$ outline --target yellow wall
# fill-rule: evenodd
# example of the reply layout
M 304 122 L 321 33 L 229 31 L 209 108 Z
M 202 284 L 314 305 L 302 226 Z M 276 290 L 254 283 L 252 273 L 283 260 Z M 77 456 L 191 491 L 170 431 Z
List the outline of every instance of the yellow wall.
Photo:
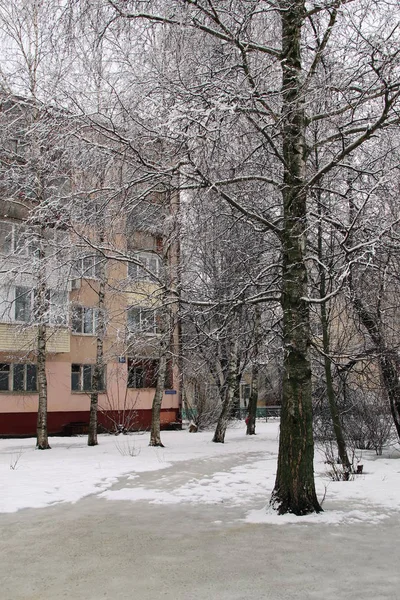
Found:
M 21 352 L 32 352 L 37 346 L 37 326 L 25 326 L 18 324 L 0 323 L 0 351 Z M 47 349 L 49 353 L 64 353 L 70 351 L 70 339 L 69 330 L 51 327 L 48 327 L 47 332 L 48 334 Z

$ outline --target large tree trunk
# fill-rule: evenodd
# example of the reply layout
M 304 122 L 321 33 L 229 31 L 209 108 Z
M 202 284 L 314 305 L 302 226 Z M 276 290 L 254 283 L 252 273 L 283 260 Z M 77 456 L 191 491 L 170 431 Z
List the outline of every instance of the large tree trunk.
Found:
M 34 320 L 38 322 L 37 339 L 37 371 L 38 393 L 37 435 L 37 442 L 36 447 L 41 450 L 50 449 L 48 439 L 47 416 L 47 386 L 46 363 L 46 353 L 47 331 L 46 324 L 47 300 L 46 271 L 44 262 L 45 258 L 44 246 L 44 237 L 45 227 L 41 225 L 39 236 L 39 246 L 37 258 L 38 262 L 38 276 L 36 290 L 36 295 L 34 305 Z
M 37 426 L 37 449 L 43 450 L 50 449 L 48 439 L 47 416 L 47 387 L 46 364 L 46 326 L 44 323 L 38 325 L 37 348 L 37 369 L 38 391 L 39 398 L 38 403 Z
M 304 108 L 302 99 L 301 32 L 305 10 L 304 1 L 282 2 L 282 63 L 283 73 L 282 90 L 283 156 L 285 161 L 284 174 L 283 202 L 284 206 L 282 242 L 283 261 L 282 272 L 282 295 L 284 354 L 284 375 L 278 465 L 276 480 L 270 503 L 279 514 L 290 513 L 302 515 L 323 510 L 318 502 L 315 490 L 313 466 L 314 451 L 312 423 L 311 372 L 309 353 L 309 304 L 304 298 L 308 295 L 307 274 L 304 258 L 306 243 L 306 193 L 304 189 L 305 171 L 305 129 Z
M 102 261 L 98 296 L 98 309 L 96 352 L 96 362 L 94 368 L 92 380 L 92 390 L 90 398 L 90 411 L 88 437 L 88 446 L 94 446 L 98 444 L 97 434 L 98 424 L 98 396 L 104 376 L 104 345 L 105 323 L 105 271 L 106 267 L 104 261 Z M 101 237 L 101 242 L 104 240 Z
M 103 337 L 98 334 L 96 348 L 96 361 L 93 372 L 92 383 L 92 389 L 90 397 L 90 410 L 88 436 L 88 446 L 94 446 L 98 444 L 97 434 L 98 424 L 98 397 L 104 375 L 103 346 Z
M 259 307 L 255 307 L 255 319 L 254 342 L 254 354 L 252 367 L 251 388 L 251 393 L 249 401 L 246 435 L 255 435 L 256 431 L 256 422 L 258 399 L 258 390 L 259 368 L 258 360 L 259 348 L 259 341 L 261 325 L 261 316 Z
M 160 418 L 161 408 L 166 379 L 167 367 L 167 363 L 166 348 L 163 348 L 160 356 L 156 388 L 152 406 L 152 411 L 151 432 L 149 446 L 158 446 L 163 447 L 160 431 Z
M 258 364 L 256 361 L 252 366 L 251 391 L 249 402 L 247 422 L 246 435 L 255 435 L 256 431 L 256 418 L 257 414 L 258 394 L 258 381 L 259 371 Z
M 172 339 L 172 324 L 173 320 L 171 315 L 169 289 L 171 283 L 170 278 L 171 274 L 170 267 L 170 252 L 171 236 L 170 225 L 167 224 L 168 229 L 164 238 L 162 259 L 163 269 L 163 280 L 162 303 L 160 318 L 160 328 L 161 338 L 159 348 L 159 364 L 157 378 L 156 389 L 152 405 L 152 414 L 151 429 L 149 445 L 163 447 L 160 430 L 161 426 L 160 419 L 162 402 L 166 380 L 168 363 L 167 359 Z

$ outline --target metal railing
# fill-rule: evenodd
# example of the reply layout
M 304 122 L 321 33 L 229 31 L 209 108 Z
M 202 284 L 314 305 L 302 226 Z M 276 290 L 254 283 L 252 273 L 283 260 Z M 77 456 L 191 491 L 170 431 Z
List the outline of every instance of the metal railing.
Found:
M 281 405 L 270 405 L 272 406 L 261 407 L 257 407 L 256 418 L 260 419 L 279 418 L 281 411 Z M 245 420 L 248 414 L 248 408 L 241 408 L 236 410 L 234 415 L 232 419 Z M 182 413 L 183 420 L 186 420 L 188 417 L 184 409 Z M 191 416 L 193 418 L 193 409 L 190 410 Z

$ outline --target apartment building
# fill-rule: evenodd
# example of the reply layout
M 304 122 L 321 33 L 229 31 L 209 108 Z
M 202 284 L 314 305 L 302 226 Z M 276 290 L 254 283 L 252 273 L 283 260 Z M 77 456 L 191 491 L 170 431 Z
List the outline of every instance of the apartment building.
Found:
M 100 265 L 106 274 L 105 299 L 104 373 L 99 400 L 99 424 L 105 429 L 111 431 L 124 427 L 131 430 L 148 428 L 151 421 L 151 408 L 156 386 L 159 342 L 158 307 L 161 238 L 135 231 L 127 251 L 137 262 L 106 259 L 88 248 L 72 246 L 67 232 L 50 229 L 46 232 L 46 284 L 47 288 L 46 367 L 48 391 L 48 433 L 66 433 L 83 431 L 88 423 L 93 371 L 96 356 Z M 38 267 L 34 237 L 24 221 L 22 211 L 3 201 L 0 206 L 0 258 L 2 274 L 0 278 L 0 435 L 35 435 L 38 402 L 36 365 L 37 345 L 37 327 L 34 314 L 35 292 L 35 271 Z M 180 423 L 179 375 L 172 346 L 178 344 L 176 328 L 171 333 L 171 355 L 161 412 L 161 426 Z
M 144 207 L 137 202 L 134 210 L 120 218 L 116 231 L 103 222 L 102 251 L 97 250 L 89 227 L 84 236 L 79 235 L 80 210 L 70 211 L 69 226 L 56 212 L 50 220 L 37 208 L 38 202 L 24 178 L 24 173 L 38 184 L 27 167 L 26 148 L 32 141 L 26 139 L 25 124 L 32 107 L 19 108 L 19 100 L 15 99 L 0 106 L 0 121 L 9 110 L 4 123 L 22 122 L 19 133 L 0 140 L 1 161 L 0 188 L 4 198 L 0 200 L 0 435 L 35 435 L 38 401 L 37 365 L 38 343 L 38 284 L 45 286 L 45 301 L 40 310 L 40 321 L 46 323 L 46 367 L 48 402 L 48 430 L 50 434 L 85 432 L 89 419 L 90 395 L 98 345 L 99 318 L 103 319 L 104 331 L 102 339 L 104 371 L 99 396 L 99 426 L 107 431 L 147 429 L 150 425 L 152 403 L 155 391 L 162 335 L 168 335 L 168 371 L 161 412 L 161 426 L 177 426 L 181 417 L 181 399 L 177 359 L 179 342 L 175 318 L 170 319 L 170 332 L 162 332 L 161 323 L 163 289 L 162 276 L 167 268 L 170 274 L 176 268 L 178 253 L 176 243 L 169 243 L 169 251 L 165 253 L 159 193 L 144 199 Z M 53 175 L 47 179 L 54 186 L 65 186 L 65 178 Z M 89 196 L 85 201 L 86 209 L 93 210 Z M 10 152 L 14 153 L 13 166 L 8 166 Z M 50 160 L 59 160 L 54 152 Z M 104 293 L 101 309 L 99 298 Z M 38 219 L 31 218 L 36 211 Z

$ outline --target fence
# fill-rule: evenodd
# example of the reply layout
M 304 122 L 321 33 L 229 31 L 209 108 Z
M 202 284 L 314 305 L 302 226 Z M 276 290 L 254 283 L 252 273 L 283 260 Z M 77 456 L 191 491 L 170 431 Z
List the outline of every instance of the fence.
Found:
M 257 407 L 256 417 L 260 419 L 276 418 L 280 418 L 281 409 L 281 405 L 273 405 L 271 406 L 261 407 Z M 240 420 L 244 420 L 247 416 L 249 410 L 245 408 L 241 408 L 234 412 L 236 413 L 233 418 Z M 187 420 L 188 418 L 185 410 L 182 411 L 183 420 Z M 192 417 L 194 408 L 190 410 L 191 415 Z

